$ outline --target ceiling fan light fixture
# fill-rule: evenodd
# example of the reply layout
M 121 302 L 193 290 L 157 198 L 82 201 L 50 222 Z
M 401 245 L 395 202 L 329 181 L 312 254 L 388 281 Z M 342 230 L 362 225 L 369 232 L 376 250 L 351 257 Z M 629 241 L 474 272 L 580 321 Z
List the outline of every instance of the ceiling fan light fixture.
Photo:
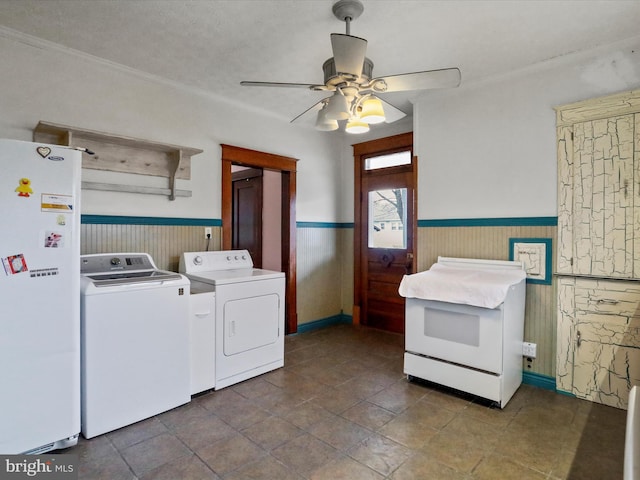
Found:
M 370 129 L 369 125 L 358 118 L 352 118 L 346 125 L 345 130 L 347 133 L 356 134 L 367 133 Z
M 326 118 L 330 120 L 344 120 L 350 117 L 349 109 L 349 105 L 346 98 L 341 93 L 337 92 L 329 99 L 326 107 L 324 109 Z
M 338 124 L 337 120 L 331 120 L 326 117 L 326 106 L 319 111 L 317 117 L 315 126 L 317 130 L 324 131 L 333 131 L 338 129 Z
M 378 98 L 371 96 L 365 100 L 362 104 L 362 110 L 360 114 L 360 119 L 364 122 L 368 124 L 375 124 L 384 122 L 386 120 L 382 103 Z

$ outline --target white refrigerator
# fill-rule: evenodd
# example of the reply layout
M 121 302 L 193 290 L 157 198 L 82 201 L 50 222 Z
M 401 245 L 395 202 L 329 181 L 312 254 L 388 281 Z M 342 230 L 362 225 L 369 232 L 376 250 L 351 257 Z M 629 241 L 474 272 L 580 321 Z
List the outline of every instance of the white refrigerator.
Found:
M 80 245 L 80 188 L 81 152 L 67 147 L 0 139 L 0 290 L 0 454 L 39 453 L 75 445 L 80 431 Z

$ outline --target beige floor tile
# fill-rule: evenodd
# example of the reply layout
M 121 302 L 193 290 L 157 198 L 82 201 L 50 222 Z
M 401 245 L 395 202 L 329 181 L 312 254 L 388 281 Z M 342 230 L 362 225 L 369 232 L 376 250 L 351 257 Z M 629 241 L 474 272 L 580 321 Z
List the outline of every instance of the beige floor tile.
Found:
M 167 427 L 156 417 L 150 418 L 124 428 L 111 432 L 106 435 L 113 443 L 115 447 L 121 450 L 138 442 L 143 441 L 163 433 L 167 433 L 168 431 Z
M 422 387 L 410 383 L 405 381 L 398 381 L 368 399 L 370 402 L 395 413 L 400 413 L 416 403 L 426 395 L 428 391 Z
M 343 417 L 371 430 L 376 430 L 378 429 L 396 417 L 397 415 L 383 408 L 368 402 L 369 401 L 362 401 L 342 413 Z
M 338 457 L 338 450 L 323 442 L 310 434 L 304 434 L 273 450 L 271 454 L 285 465 L 302 475 L 307 476 L 325 464 Z
M 225 480 L 302 480 L 304 478 L 271 456 L 267 456 L 260 459 L 233 472 L 225 477 Z
M 348 457 L 341 457 L 321 467 L 313 472 L 310 477 L 311 480 L 384 480 L 384 477 L 378 473 Z
M 211 415 L 198 421 L 193 421 L 177 427 L 175 431 L 176 436 L 189 448 L 194 451 L 216 442 L 228 437 L 234 436 L 237 432 L 231 427 L 214 415 Z
M 431 438 L 437 433 L 437 430 L 427 426 L 421 425 L 412 418 L 405 415 L 400 415 L 377 431 L 381 434 L 401 444 L 413 449 L 419 449 Z
M 374 434 L 359 444 L 351 448 L 348 453 L 354 459 L 387 477 L 410 457 L 413 453 L 412 449 L 395 442 L 388 438 L 378 434 Z
M 168 463 L 149 472 L 141 477 L 140 480 L 219 480 L 222 478 L 217 475 L 195 455 L 192 455 L 178 459 L 174 462 Z
M 126 448 L 122 452 L 122 456 L 137 476 L 140 476 L 148 471 L 178 459 L 182 457 L 191 455 L 191 452 L 174 436 L 167 434 L 162 434 Z
M 237 435 L 220 441 L 198 450 L 196 453 L 217 475 L 223 476 L 266 455 L 266 452 L 242 435 Z
M 372 431 L 365 428 L 355 423 L 340 417 L 334 417 L 334 418 L 322 421 L 309 428 L 310 433 L 335 448 L 343 451 L 347 450 L 371 435 Z
M 265 450 L 271 450 L 296 437 L 304 433 L 304 431 L 287 421 L 277 417 L 270 417 L 243 430 L 242 433 Z
M 479 445 L 477 445 L 473 438 L 440 432 L 430 439 L 421 449 L 422 453 L 434 459 L 439 462 L 452 468 L 459 472 L 466 473 L 470 473 L 479 462 L 483 459 L 487 452 Z
M 521 465 L 506 457 L 495 454 L 485 458 L 478 466 L 473 473 L 473 480 L 542 480 L 548 477 L 546 475 Z
M 390 478 L 394 480 L 425 480 L 429 479 L 446 480 L 462 480 L 468 477 L 464 474 L 460 473 L 449 467 L 438 462 L 432 458 L 420 453 L 416 453 L 393 473 Z
M 291 409 L 284 417 L 287 420 L 299 427 L 305 429 L 321 421 L 336 417 L 336 414 L 330 412 L 318 404 L 311 402 L 306 402 Z

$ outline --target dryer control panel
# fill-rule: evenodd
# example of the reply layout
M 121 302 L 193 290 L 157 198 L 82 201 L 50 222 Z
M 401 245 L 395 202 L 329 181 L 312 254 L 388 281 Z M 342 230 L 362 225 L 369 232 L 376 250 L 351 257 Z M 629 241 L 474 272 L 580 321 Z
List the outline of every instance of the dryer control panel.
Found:
M 224 251 L 186 252 L 181 256 L 179 269 L 180 273 L 193 273 L 225 270 L 240 269 L 247 269 L 253 267 L 253 263 L 250 253 L 246 250 L 226 250 Z

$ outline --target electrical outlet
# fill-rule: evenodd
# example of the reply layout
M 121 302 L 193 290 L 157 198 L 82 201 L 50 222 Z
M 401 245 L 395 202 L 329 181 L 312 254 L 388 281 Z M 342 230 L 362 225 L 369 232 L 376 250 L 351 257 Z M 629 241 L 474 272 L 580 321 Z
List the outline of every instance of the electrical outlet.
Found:
M 537 348 L 537 344 L 533 343 L 525 342 L 523 344 L 523 356 L 527 357 L 536 358 Z
M 212 233 L 212 229 L 209 227 L 205 227 L 205 238 L 211 238 Z

